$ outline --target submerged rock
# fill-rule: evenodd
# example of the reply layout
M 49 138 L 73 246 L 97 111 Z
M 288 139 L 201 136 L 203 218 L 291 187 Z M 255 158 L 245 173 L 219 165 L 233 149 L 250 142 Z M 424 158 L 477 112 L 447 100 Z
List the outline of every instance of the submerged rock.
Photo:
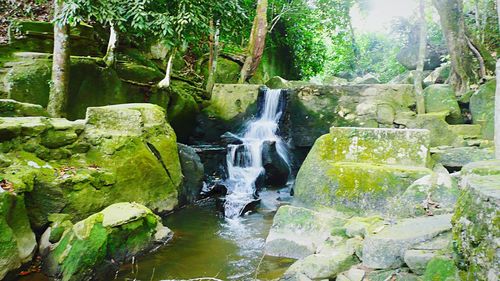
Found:
M 0 279 L 3 279 L 8 272 L 17 269 L 23 264 L 31 260 L 36 249 L 37 244 L 35 239 L 35 235 L 31 229 L 22 195 L 16 195 L 10 191 L 7 191 L 0 187 Z
M 372 211 L 383 212 L 388 208 L 388 199 L 404 192 L 413 181 L 432 172 L 426 167 L 428 159 L 429 131 L 424 130 L 377 129 L 359 128 L 338 128 L 332 127 L 330 133 L 319 138 L 316 142 L 299 171 L 294 189 L 295 197 L 305 203 L 315 206 L 334 206 L 340 204 L 355 211 L 362 212 Z
M 107 264 L 116 267 L 121 263 L 137 255 L 143 254 L 154 248 L 167 242 L 172 236 L 171 230 L 161 224 L 161 219 L 144 206 L 134 203 L 116 203 L 97 213 L 75 224 L 64 232 L 61 238 L 52 248 L 46 259 L 45 271 L 50 275 L 65 280 L 93 280 L 96 272 L 103 268 Z
M 406 250 L 415 244 L 429 240 L 440 234 L 450 230 L 451 228 L 451 215 L 440 215 L 440 216 L 416 218 L 404 220 L 399 223 L 385 228 L 379 233 L 369 236 L 365 239 L 363 247 L 363 264 L 368 267 L 378 269 L 396 268 L 403 265 L 403 256 Z

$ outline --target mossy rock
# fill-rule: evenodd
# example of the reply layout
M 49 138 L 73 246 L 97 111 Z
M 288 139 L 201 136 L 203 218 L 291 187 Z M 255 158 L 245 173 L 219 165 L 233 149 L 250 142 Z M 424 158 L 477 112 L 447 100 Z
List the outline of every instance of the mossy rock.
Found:
M 411 134 L 411 131 L 393 129 L 395 138 L 388 138 L 388 142 L 381 148 L 377 145 L 380 140 L 375 133 L 370 131 L 382 129 L 332 128 L 332 132 L 319 138 L 309 153 L 298 173 L 294 189 L 296 198 L 305 203 L 315 206 L 341 206 L 359 212 L 374 210 L 378 212 L 387 212 L 390 207 L 388 207 L 388 200 L 397 195 L 403 193 L 412 182 L 421 177 L 432 173 L 426 166 L 428 149 L 428 136 L 410 145 L 397 146 L 397 141 L 393 142 L 400 134 Z M 389 149 L 386 156 L 374 161 L 369 157 L 365 159 L 362 155 L 377 153 L 385 150 Z M 413 150 L 412 158 L 420 154 L 413 162 L 408 162 L 411 157 L 398 160 L 399 151 L 402 155 Z M 352 134 L 336 134 L 336 129 L 348 131 L 350 129 Z M 355 133 L 359 129 L 365 136 Z M 368 145 L 372 136 L 373 146 Z M 388 153 L 394 148 L 394 153 Z
M 494 133 L 495 96 L 496 82 L 494 79 L 489 81 L 483 85 L 471 96 L 470 101 L 470 109 L 471 111 L 473 124 L 477 124 L 481 125 L 482 129 L 482 136 L 487 139 L 493 139 Z
M 181 142 L 187 142 L 189 137 L 195 128 L 196 124 L 196 117 L 199 112 L 199 106 L 196 100 L 201 100 L 200 96 L 196 95 L 200 90 L 195 88 L 187 83 L 182 81 L 172 81 L 172 83 L 168 90 L 169 96 L 169 102 L 167 110 L 168 121 L 172 126 Z
M 0 277 L 2 280 L 8 272 L 19 268 L 22 264 L 31 260 L 37 245 L 34 234 L 30 227 L 26 209 L 24 203 L 24 199 L 22 195 L 16 195 L 7 191 L 0 190 Z
M 461 113 L 461 111 L 456 98 L 455 93 L 449 85 L 436 85 L 438 84 L 426 87 L 423 93 L 425 101 L 425 109 L 427 113 L 439 112 L 448 111 L 449 113 L 446 119 L 450 124 L 458 124 L 463 123 L 463 119 Z
M 53 24 L 50 22 L 26 21 L 22 20 L 16 20 L 11 22 L 9 29 L 9 44 L 16 49 L 26 52 L 52 53 L 53 49 Z M 81 23 L 81 24 L 70 28 L 70 51 L 71 55 L 92 56 L 99 56 L 100 54 L 99 47 L 94 37 L 94 32 L 92 26 Z
M 45 109 L 41 106 L 36 104 L 24 103 L 20 102 L 10 99 L 0 99 L 0 117 L 12 117 L 35 116 L 49 116 Z
M 93 280 L 96 272 L 105 265 L 105 260 L 113 260 L 119 263 L 127 260 L 137 255 L 145 253 L 158 245 L 167 242 L 172 235 L 170 230 L 162 225 L 161 219 L 144 206 L 136 203 L 116 203 L 97 213 L 75 224 L 72 228 L 65 232 L 58 244 L 54 245 L 46 260 L 45 270 L 51 275 L 66 280 Z
M 429 261 L 426 267 L 425 272 L 423 276 L 423 281 L 448 281 L 459 280 L 458 270 L 452 259 L 444 257 L 435 257 Z

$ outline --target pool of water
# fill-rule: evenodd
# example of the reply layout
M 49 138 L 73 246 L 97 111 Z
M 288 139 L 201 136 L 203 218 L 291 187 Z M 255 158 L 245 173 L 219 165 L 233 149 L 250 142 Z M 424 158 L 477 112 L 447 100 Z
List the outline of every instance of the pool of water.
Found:
M 117 274 L 116 280 L 135 280 L 139 281 L 152 280 L 178 280 L 205 277 L 213 277 L 224 280 L 271 280 L 280 276 L 293 261 L 288 259 L 268 258 L 263 258 L 263 251 L 265 240 L 271 226 L 274 212 L 282 201 L 278 198 L 284 194 L 276 191 L 264 191 L 259 194 L 262 200 L 259 208 L 254 212 L 237 219 L 225 219 L 217 209 L 213 200 L 204 201 L 184 208 L 170 215 L 164 219 L 164 224 L 174 231 L 174 238 L 165 246 L 155 252 L 135 259 L 134 264 L 124 264 Z

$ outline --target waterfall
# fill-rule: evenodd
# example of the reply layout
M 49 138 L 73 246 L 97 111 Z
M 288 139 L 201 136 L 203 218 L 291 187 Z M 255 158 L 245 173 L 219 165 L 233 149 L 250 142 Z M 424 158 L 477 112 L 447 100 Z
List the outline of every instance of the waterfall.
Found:
M 242 142 L 239 144 L 229 144 L 226 157 L 227 163 L 227 172 L 228 176 L 225 182 L 227 189 L 227 194 L 225 198 L 224 208 L 226 217 L 231 218 L 236 217 L 241 215 L 246 205 L 250 203 L 256 199 L 256 182 L 260 176 L 264 175 L 265 171 L 263 164 L 262 149 L 265 142 L 274 142 L 279 156 L 286 164 L 290 168 L 287 145 L 283 141 L 277 134 L 279 127 L 279 121 L 283 113 L 284 107 L 280 101 L 282 100 L 282 94 L 280 89 L 273 90 L 267 89 L 264 93 L 264 101 L 257 118 L 250 121 L 246 124 L 245 129 L 242 134 L 236 137 Z

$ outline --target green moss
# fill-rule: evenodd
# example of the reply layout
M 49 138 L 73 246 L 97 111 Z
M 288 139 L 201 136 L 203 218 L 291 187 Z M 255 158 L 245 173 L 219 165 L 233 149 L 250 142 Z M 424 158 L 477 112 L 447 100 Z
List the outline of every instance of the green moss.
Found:
M 489 139 L 493 139 L 494 134 L 494 114 L 495 102 L 494 100 L 496 85 L 495 79 L 489 81 L 483 85 L 471 96 L 470 101 L 470 108 L 472 116 L 472 120 L 474 124 L 479 124 L 482 128 L 482 137 Z
M 454 263 L 452 259 L 441 257 L 436 257 L 431 259 L 427 265 L 425 272 L 423 276 L 423 281 L 448 281 L 457 280 L 458 276 L 458 270 Z

